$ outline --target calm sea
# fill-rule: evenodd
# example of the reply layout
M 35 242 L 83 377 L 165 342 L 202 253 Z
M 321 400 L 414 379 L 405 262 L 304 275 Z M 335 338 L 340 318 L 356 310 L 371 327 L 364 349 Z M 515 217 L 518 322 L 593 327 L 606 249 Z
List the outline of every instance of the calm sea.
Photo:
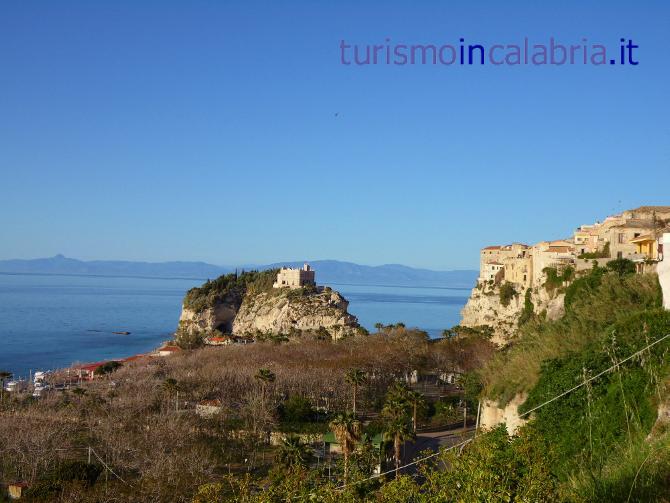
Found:
M 184 294 L 189 288 L 201 284 L 203 280 L 127 278 L 113 277 L 0 274 L 0 370 L 8 370 L 21 377 L 32 371 L 66 367 L 75 362 L 89 362 L 129 356 L 151 350 L 170 337 L 176 326 Z M 460 289 L 418 288 L 380 286 L 334 285 L 350 302 L 349 311 L 358 317 L 362 325 L 371 330 L 378 321 L 386 324 L 403 321 L 406 325 L 420 327 L 436 337 L 443 329 L 458 324 L 460 310 L 466 302 L 469 291 Z M 128 331 L 130 335 L 113 334 Z

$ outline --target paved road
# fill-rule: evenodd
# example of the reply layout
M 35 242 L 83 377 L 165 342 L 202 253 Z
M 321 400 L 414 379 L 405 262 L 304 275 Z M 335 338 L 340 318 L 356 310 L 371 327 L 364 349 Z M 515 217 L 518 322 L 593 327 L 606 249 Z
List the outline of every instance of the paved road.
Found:
M 429 449 L 436 452 L 440 447 L 447 447 L 457 444 L 470 437 L 474 434 L 474 427 L 469 427 L 466 429 L 461 428 L 432 432 L 418 433 L 415 441 L 406 443 L 403 450 L 402 463 L 403 465 L 412 461 L 419 456 L 422 451 Z M 411 473 L 415 471 L 414 466 L 403 470 L 403 473 Z

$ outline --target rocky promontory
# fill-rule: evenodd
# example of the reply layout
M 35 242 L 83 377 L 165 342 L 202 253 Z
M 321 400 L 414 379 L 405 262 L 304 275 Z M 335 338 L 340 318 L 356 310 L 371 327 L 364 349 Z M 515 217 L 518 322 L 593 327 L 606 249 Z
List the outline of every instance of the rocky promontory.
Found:
M 273 288 L 277 270 L 225 275 L 189 291 L 185 297 L 177 331 L 175 335 L 178 343 L 186 347 L 196 346 L 207 338 L 226 336 L 257 338 L 272 336 L 296 337 L 309 334 L 336 339 L 359 333 L 361 329 L 355 316 L 348 313 L 348 301 L 339 293 L 328 287 L 309 286 L 302 288 Z

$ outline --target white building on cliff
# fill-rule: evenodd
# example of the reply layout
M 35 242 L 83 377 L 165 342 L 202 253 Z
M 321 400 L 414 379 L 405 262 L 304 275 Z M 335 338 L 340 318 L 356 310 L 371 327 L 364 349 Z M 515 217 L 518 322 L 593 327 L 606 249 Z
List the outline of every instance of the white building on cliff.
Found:
M 316 286 L 315 277 L 315 271 L 310 268 L 309 264 L 305 263 L 302 268 L 298 269 L 290 268 L 283 268 L 278 272 L 276 282 L 273 284 L 273 288 L 301 288 L 307 286 Z

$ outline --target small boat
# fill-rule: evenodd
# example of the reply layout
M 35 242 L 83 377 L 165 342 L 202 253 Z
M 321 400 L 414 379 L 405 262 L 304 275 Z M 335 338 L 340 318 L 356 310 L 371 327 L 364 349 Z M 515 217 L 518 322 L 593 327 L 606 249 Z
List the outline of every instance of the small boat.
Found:
M 129 335 L 132 333 L 128 331 L 114 331 L 111 333 L 119 335 Z

